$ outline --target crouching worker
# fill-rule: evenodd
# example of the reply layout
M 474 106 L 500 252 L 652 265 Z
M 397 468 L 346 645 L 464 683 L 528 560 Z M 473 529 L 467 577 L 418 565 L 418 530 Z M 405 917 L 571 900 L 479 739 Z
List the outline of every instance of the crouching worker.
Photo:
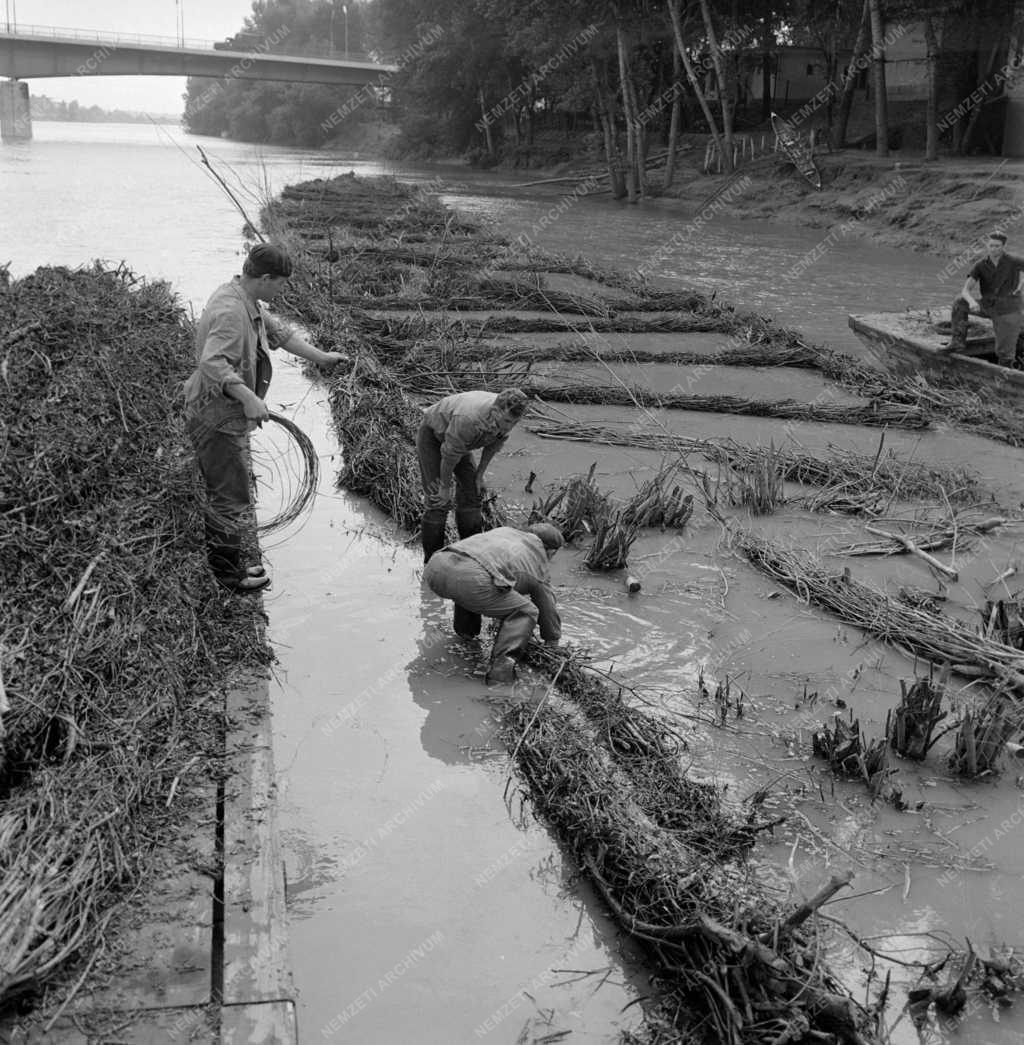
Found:
M 522 531 L 509 527 L 500 527 L 468 537 L 440 550 L 432 556 L 424 571 L 424 578 L 433 593 L 455 602 L 454 628 L 461 637 L 474 637 L 479 634 L 482 615 L 502 621 L 493 645 L 487 682 L 512 682 L 515 677 L 515 658 L 524 652 L 535 626 L 539 622 L 541 638 L 555 644 L 561 638 L 561 624 L 550 582 L 549 561 L 565 542 L 557 527 L 544 523 L 537 523 Z
M 501 392 L 469 391 L 446 396 L 426 410 L 417 436 L 417 451 L 425 499 L 421 536 L 425 562 L 444 545 L 447 516 L 454 496 L 456 525 L 460 539 L 482 531 L 482 498 L 486 468 L 526 410 L 528 398 L 520 389 L 507 389 Z M 481 449 L 479 462 L 475 464 L 471 451 Z

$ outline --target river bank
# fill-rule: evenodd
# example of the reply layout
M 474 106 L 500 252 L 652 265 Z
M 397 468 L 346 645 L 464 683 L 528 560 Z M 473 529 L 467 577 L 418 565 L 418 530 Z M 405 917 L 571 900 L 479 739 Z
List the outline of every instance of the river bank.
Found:
M 275 1028 L 261 1040 L 294 1040 L 294 1013 L 283 935 L 283 882 L 275 856 L 266 665 L 271 657 L 259 604 L 233 599 L 215 587 L 204 560 L 200 506 L 176 391 L 193 366 L 191 329 L 184 310 L 167 285 L 97 263 L 87 269 L 42 268 L 16 281 L 0 268 L 2 387 L 0 406 L 2 605 L 0 612 L 0 706 L 4 714 L 0 772 L 4 930 L 0 943 L 0 1034 L 4 1041 L 76 1043 L 117 1033 L 118 1040 L 247 1040 L 258 1025 Z

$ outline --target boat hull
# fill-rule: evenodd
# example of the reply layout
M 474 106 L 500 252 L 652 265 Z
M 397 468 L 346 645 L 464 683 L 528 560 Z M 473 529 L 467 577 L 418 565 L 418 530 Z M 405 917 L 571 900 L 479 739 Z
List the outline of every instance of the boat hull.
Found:
M 966 347 L 963 352 L 950 352 L 945 348 L 949 340 L 948 323 L 937 322 L 933 315 L 924 311 L 849 316 L 849 325 L 884 369 L 898 376 L 911 377 L 919 375 L 937 386 L 960 386 L 995 397 L 1006 403 L 1024 407 L 1024 372 L 1003 367 L 983 357 L 994 355 L 994 338 L 989 320 L 971 317 Z

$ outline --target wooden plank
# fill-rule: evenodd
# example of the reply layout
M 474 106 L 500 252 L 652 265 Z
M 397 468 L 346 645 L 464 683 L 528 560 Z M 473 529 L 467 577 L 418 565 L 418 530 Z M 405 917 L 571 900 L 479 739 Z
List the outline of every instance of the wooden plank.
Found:
M 275 1002 L 223 1007 L 221 1019 L 221 1045 L 294 1045 L 298 1041 L 295 1005 L 290 1001 Z
M 284 871 L 277 821 L 269 691 L 266 676 L 252 676 L 230 690 L 227 696 L 227 724 L 226 749 L 229 771 L 224 790 L 224 975 L 223 998 L 224 1005 L 290 1001 L 294 996 L 288 951 Z

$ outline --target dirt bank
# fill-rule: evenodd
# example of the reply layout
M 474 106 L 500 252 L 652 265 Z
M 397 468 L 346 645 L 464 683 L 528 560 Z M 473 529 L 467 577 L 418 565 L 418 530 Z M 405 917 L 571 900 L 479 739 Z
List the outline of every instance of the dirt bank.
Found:
M 964 252 L 976 253 L 978 239 L 997 227 L 1007 232 L 1012 251 L 1015 239 L 1024 239 L 1024 190 L 1021 185 L 1024 161 L 993 158 L 945 158 L 927 163 L 920 152 L 894 152 L 885 160 L 863 150 L 826 151 L 815 156 L 822 178 L 822 189 L 814 190 L 779 153 L 744 162 L 733 175 L 702 173 L 704 145 L 697 140 L 684 146 L 672 187 L 663 193 L 663 169 L 652 170 L 648 176 L 651 196 L 679 200 L 687 217 L 713 221 L 716 215 L 745 218 L 824 229 L 838 237 L 865 240 L 877 245 L 915 250 L 951 259 Z M 565 192 L 581 165 L 572 163 L 538 175 L 538 181 L 548 177 L 571 179 L 550 183 L 551 191 Z M 712 198 L 721 191 L 717 205 Z M 587 174 L 598 169 L 588 165 Z

